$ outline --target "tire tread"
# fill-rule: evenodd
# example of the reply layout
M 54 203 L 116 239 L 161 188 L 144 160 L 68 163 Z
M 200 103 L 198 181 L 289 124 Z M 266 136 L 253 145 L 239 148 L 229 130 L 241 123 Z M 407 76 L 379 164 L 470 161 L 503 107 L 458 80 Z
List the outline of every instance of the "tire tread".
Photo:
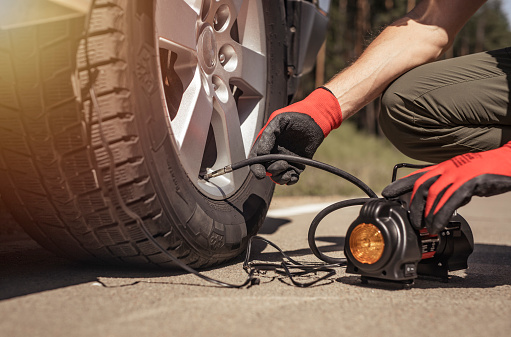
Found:
M 175 267 L 168 253 L 194 268 L 208 267 L 222 262 L 241 252 L 243 234 L 238 225 L 225 225 L 212 219 L 198 204 L 192 206 L 190 218 L 182 223 L 176 220 L 158 196 L 158 183 L 150 166 L 152 158 L 145 153 L 140 133 L 141 126 L 151 128 L 147 116 L 135 116 L 134 97 L 129 69 L 130 56 L 128 31 L 133 19 L 127 15 L 134 2 L 127 0 L 97 0 L 92 8 L 88 33 L 84 36 L 84 17 L 0 31 L 0 151 L 0 194 L 15 218 L 33 238 L 46 248 L 60 255 L 80 260 L 124 264 L 158 265 L 164 267 Z M 158 142 L 153 142 L 152 152 L 160 151 L 164 137 L 158 135 Z M 93 105 L 90 96 L 92 84 L 100 112 Z M 181 203 L 189 204 L 177 191 Z M 218 205 L 220 212 L 230 207 Z
M 116 263 L 169 264 L 170 260 L 146 235 L 128 214 L 124 212 L 114 192 L 119 191 L 125 205 L 145 220 L 145 225 L 162 247 L 170 249 L 175 256 L 192 265 L 197 259 L 186 259 L 190 252 L 176 231 L 169 230 L 168 223 L 163 223 L 162 209 L 157 199 L 145 165 L 130 104 L 130 92 L 127 88 L 126 69 L 126 44 L 123 32 L 126 22 L 122 8 L 124 1 L 98 1 L 92 11 L 87 49 L 80 33 L 84 19 L 58 22 L 0 32 L 0 40 L 16 41 L 21 39 L 30 42 L 30 49 L 4 43 L 0 50 L 0 57 L 9 62 L 2 62 L 2 74 L 9 74 L 0 80 L 1 97 L 0 156 L 0 192 L 19 222 L 35 239 L 57 254 L 85 261 L 97 259 Z M 101 118 L 95 110 L 90 113 L 91 102 L 88 97 L 89 83 L 86 50 L 88 49 L 91 68 L 99 74 L 94 84 L 101 110 L 108 112 Z M 76 101 L 73 85 L 68 79 L 74 77 L 74 68 L 78 69 L 78 81 L 83 110 Z M 30 85 L 34 80 L 33 73 L 37 74 L 35 90 Z M 170 233 L 171 238 L 162 239 L 162 233 Z M 115 172 L 115 181 L 113 186 L 111 172 Z M 109 150 L 115 161 L 111 164 Z M 75 62 L 70 55 L 78 55 Z M 106 139 L 108 151 L 103 145 Z

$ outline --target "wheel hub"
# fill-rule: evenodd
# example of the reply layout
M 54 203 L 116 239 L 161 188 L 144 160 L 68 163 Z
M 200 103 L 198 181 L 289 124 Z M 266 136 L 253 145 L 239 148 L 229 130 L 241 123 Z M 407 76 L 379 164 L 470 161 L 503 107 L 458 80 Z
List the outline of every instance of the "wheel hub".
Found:
M 199 37 L 198 44 L 198 56 L 199 62 L 202 68 L 207 74 L 211 74 L 214 70 L 216 65 L 216 49 L 217 51 L 214 29 L 210 26 L 206 26 L 203 30 Z

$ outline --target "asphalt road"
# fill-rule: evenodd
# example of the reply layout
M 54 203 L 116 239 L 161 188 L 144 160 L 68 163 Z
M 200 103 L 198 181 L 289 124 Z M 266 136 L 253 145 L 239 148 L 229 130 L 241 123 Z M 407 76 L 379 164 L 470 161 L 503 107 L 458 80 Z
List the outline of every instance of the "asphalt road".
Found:
M 292 286 L 287 278 L 270 272 L 260 276 L 261 284 L 247 289 L 226 289 L 215 287 L 193 276 L 177 272 L 85 266 L 52 256 L 23 234 L 0 235 L 0 336 L 318 336 L 510 336 L 511 325 L 511 193 L 502 196 L 476 199 L 460 211 L 470 224 L 476 241 L 475 250 L 469 260 L 469 270 L 453 272 L 447 284 L 434 280 L 418 280 L 409 291 L 396 286 L 376 284 L 362 285 L 358 277 L 347 273 L 339 267 L 336 275 L 316 286 L 304 289 Z M 300 214 L 300 208 L 323 200 L 302 198 L 298 199 L 275 199 L 270 214 L 261 231 L 261 235 L 273 241 L 299 261 L 316 261 L 307 247 L 307 230 L 314 213 Z M 326 253 L 339 255 L 347 226 L 356 217 L 357 209 L 351 209 L 329 216 L 317 231 L 318 243 Z M 245 277 L 240 258 L 225 266 L 205 271 L 206 275 L 234 283 L 241 283 Z M 254 258 L 263 261 L 280 261 L 274 249 L 259 242 L 254 248 Z

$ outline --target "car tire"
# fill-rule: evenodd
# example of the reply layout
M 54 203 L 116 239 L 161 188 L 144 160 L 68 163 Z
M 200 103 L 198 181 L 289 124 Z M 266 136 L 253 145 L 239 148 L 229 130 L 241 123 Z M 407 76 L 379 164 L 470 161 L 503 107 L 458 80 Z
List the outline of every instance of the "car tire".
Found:
M 250 237 L 256 234 L 264 220 L 273 192 L 273 183 L 267 179 L 257 181 L 248 169 L 207 183 L 199 178 L 205 172 L 246 157 L 257 132 L 272 111 L 286 105 L 285 31 L 283 5 L 280 1 L 268 0 L 255 1 L 203 0 L 199 9 L 192 7 L 198 1 L 102 1 L 96 0 L 88 15 L 18 26 L 0 31 L 0 195 L 18 223 L 41 245 L 59 255 L 76 260 L 125 264 L 175 266 L 170 255 L 193 267 L 206 267 L 231 259 L 243 252 Z M 160 36 L 161 31 L 174 27 L 167 22 L 164 10 L 169 10 L 168 20 L 184 23 L 178 37 L 195 37 L 196 45 L 190 47 Z M 254 56 L 248 30 L 264 29 L 263 35 L 254 35 L 259 43 L 264 42 L 264 53 L 256 50 Z M 191 103 L 194 91 L 202 102 L 195 105 L 200 108 L 211 106 L 212 112 L 198 114 Z M 196 33 L 189 33 L 187 19 L 193 15 L 196 10 Z M 255 21 L 251 10 L 255 10 L 260 21 L 253 28 L 240 20 Z M 223 52 L 213 55 L 207 50 L 215 42 Z M 263 76 L 250 68 L 261 64 Z M 229 35 L 218 33 L 226 27 Z M 180 121 L 182 110 L 188 115 Z M 186 14 L 177 10 L 188 7 Z

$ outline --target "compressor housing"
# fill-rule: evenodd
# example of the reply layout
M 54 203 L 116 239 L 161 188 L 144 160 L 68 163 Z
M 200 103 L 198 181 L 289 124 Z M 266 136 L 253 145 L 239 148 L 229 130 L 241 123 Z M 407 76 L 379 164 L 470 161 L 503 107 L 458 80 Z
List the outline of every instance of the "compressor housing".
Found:
M 448 272 L 468 268 L 467 261 L 469 256 L 473 251 L 474 244 L 472 232 L 466 220 L 458 214 L 454 214 L 444 230 L 437 235 L 431 235 L 424 229 L 418 231 L 412 227 L 405 204 L 397 200 L 380 199 L 371 200 L 364 204 L 357 219 L 351 224 L 347 231 L 344 252 L 347 259 L 347 273 L 361 274 L 363 283 L 371 279 L 412 283 L 418 275 L 439 278 L 444 281 L 448 281 Z

